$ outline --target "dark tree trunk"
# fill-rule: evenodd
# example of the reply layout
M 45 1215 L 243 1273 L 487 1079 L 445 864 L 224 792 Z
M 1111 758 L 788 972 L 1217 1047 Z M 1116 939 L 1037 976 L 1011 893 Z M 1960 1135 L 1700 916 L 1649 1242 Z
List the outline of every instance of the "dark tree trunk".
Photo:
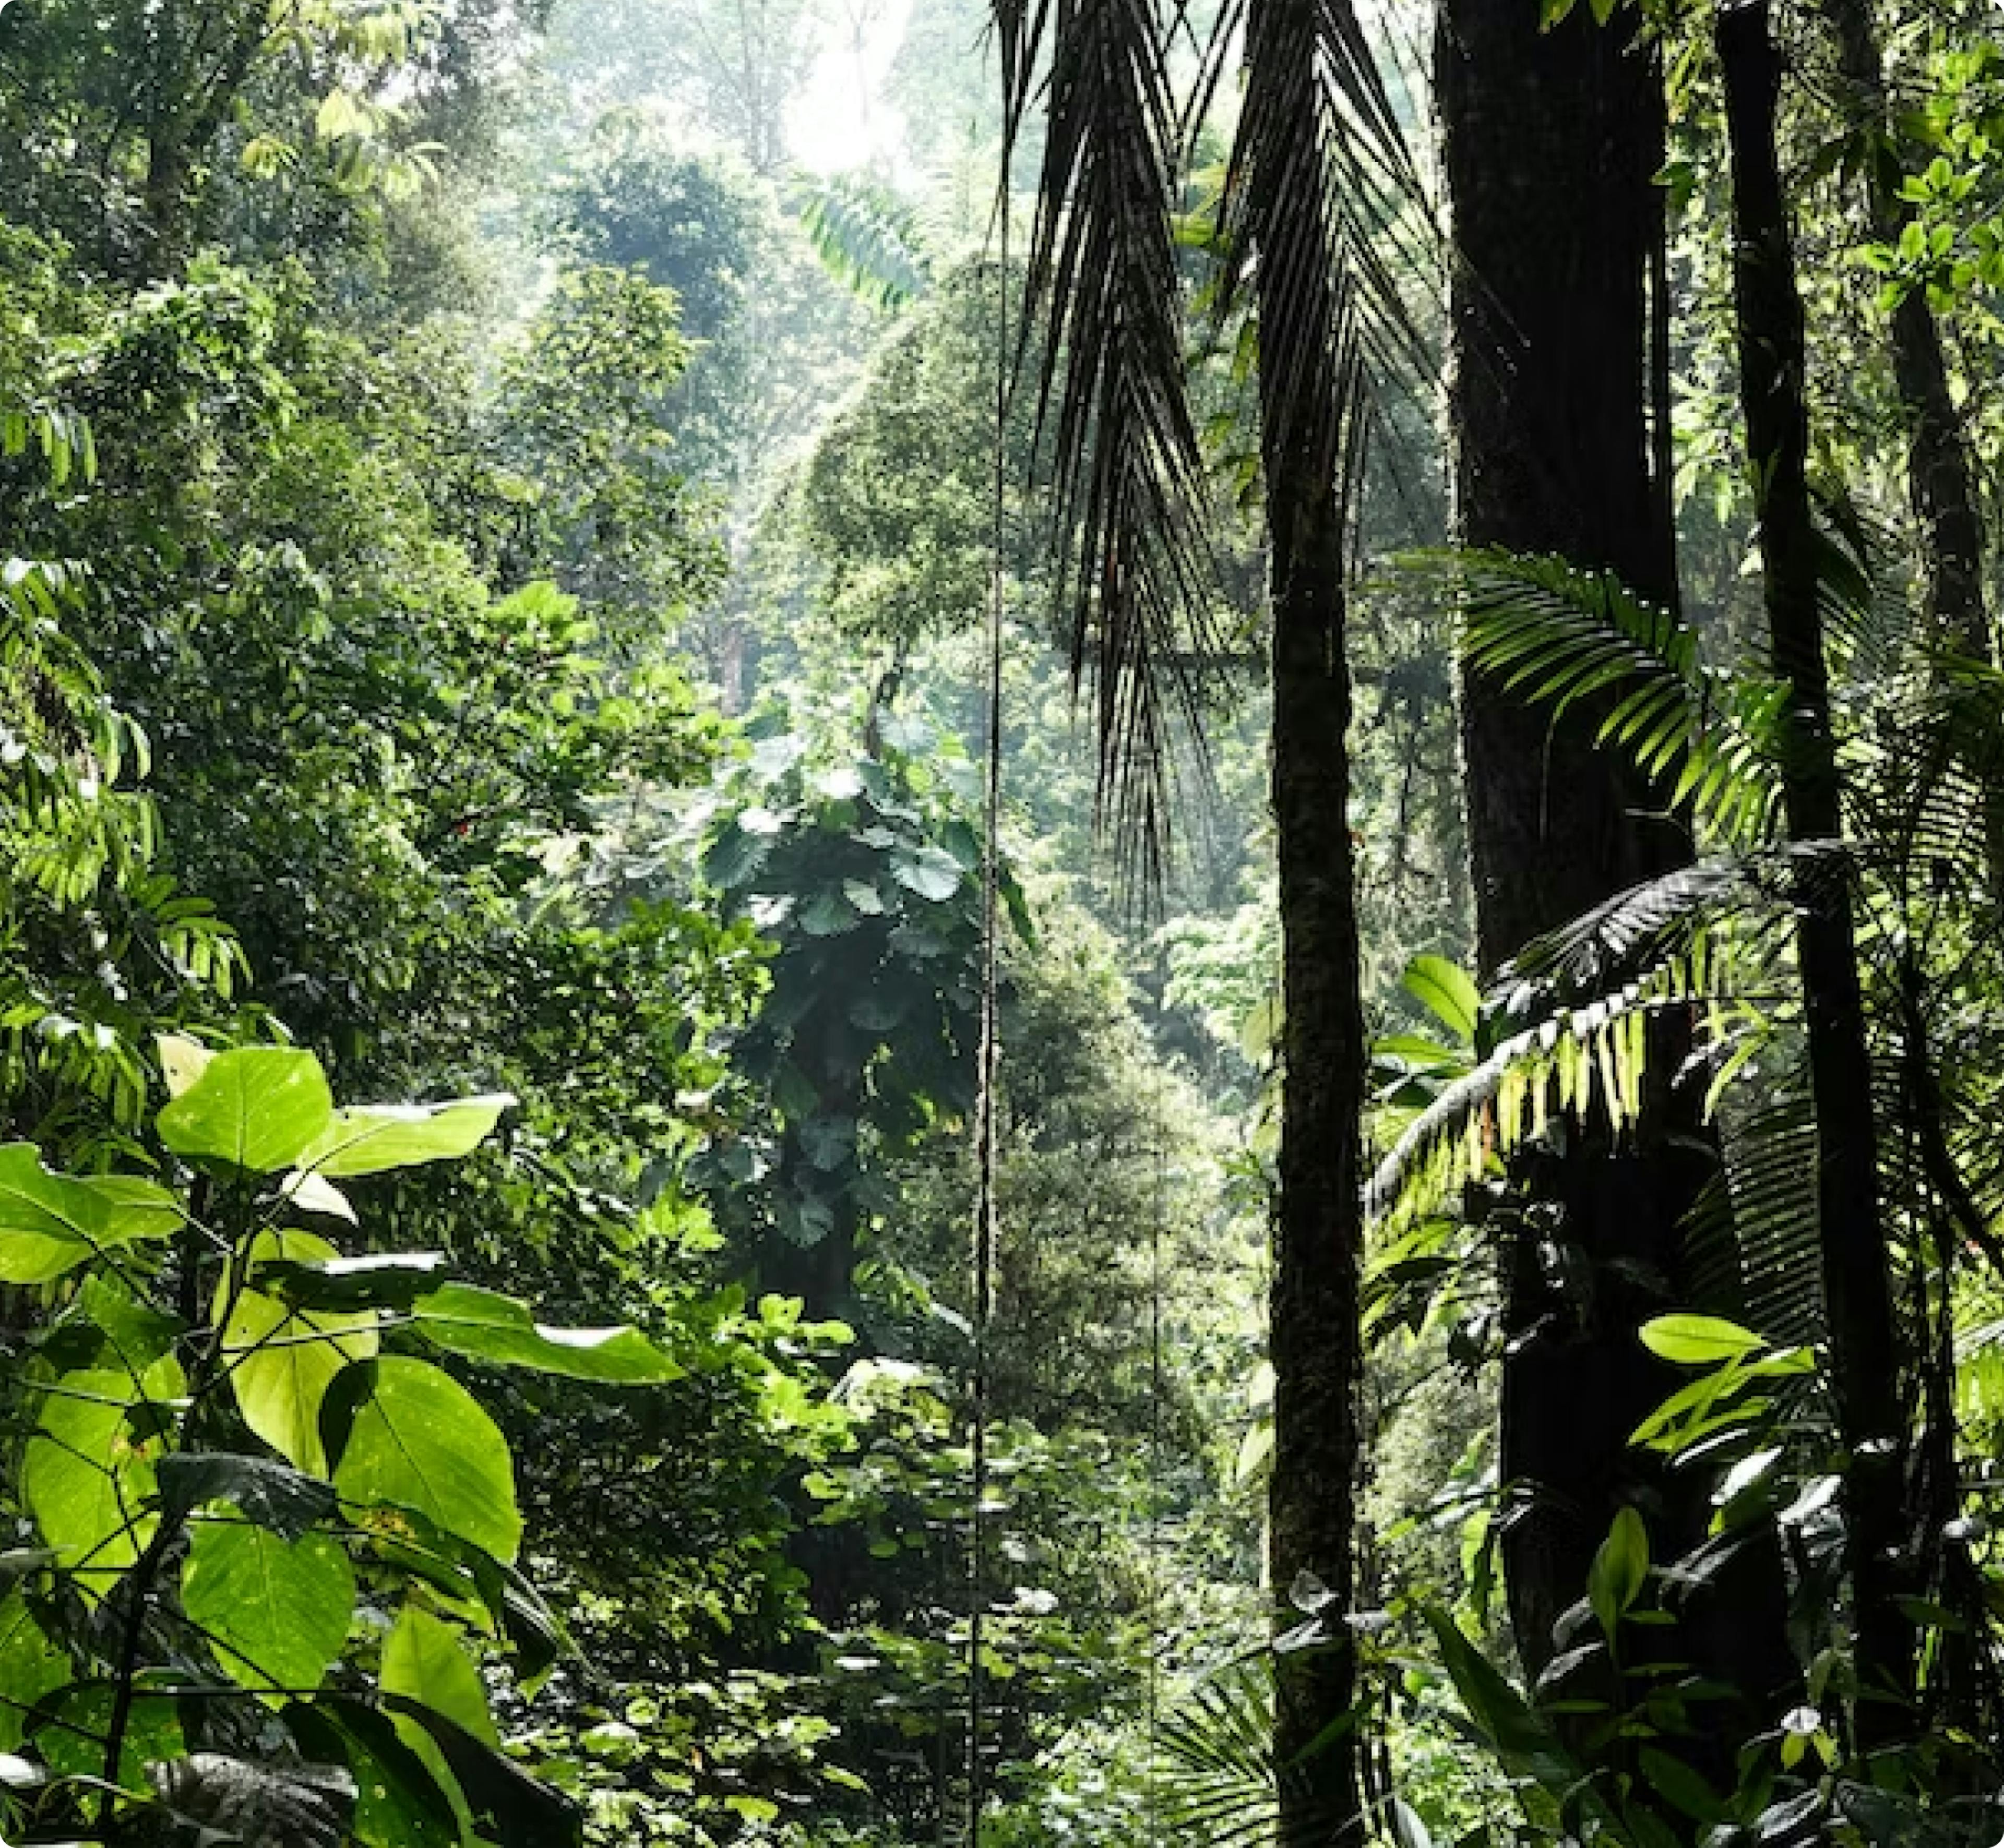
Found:
M 1435 75 L 1454 236 L 1449 329 L 1449 420 L 1456 536 L 1459 544 L 1553 555 L 1613 572 L 1646 597 L 1674 607 L 1678 592 L 1669 482 L 1663 201 L 1664 105 L 1659 72 L 1623 9 L 1603 29 L 1583 5 L 1552 31 L 1540 30 L 1538 0 L 1440 0 Z M 1659 1558 L 1701 1543 L 1711 1514 L 1701 1484 L 1671 1475 L 1627 1439 L 1679 1380 L 1641 1346 L 1638 1325 L 1690 1300 L 1680 1223 L 1710 1168 L 1692 1108 L 1662 1086 L 1636 1136 L 1618 1143 L 1603 1120 L 1571 1125 L 1564 1153 L 1526 1164 L 1519 1178 L 1547 1217 L 1529 1217 L 1505 1270 L 1507 1352 L 1501 1385 L 1501 1476 L 1526 1494 L 1502 1540 L 1512 1626 L 1521 1657 L 1535 1675 L 1554 1656 L 1554 1624 L 1584 1594 L 1591 1560 L 1622 1504 L 1641 1509 Z M 1662 796 L 1593 741 L 1594 716 L 1576 712 L 1559 723 L 1484 677 L 1466 675 L 1461 688 L 1461 725 L 1480 964 L 1489 976 L 1525 944 L 1615 893 L 1688 861 L 1688 835 L 1662 818 Z M 1743 1550 L 1729 1581 L 1687 1608 L 1683 1654 L 1768 1709 L 1792 1682 L 1778 1553 L 1761 1542 Z M 1569 1258 L 1561 1283 L 1553 1248 Z
M 1944 641 L 1980 659 L 1992 659 L 1994 646 L 1983 588 L 1984 530 L 1962 421 L 1954 401 L 1939 331 L 1924 289 L 1909 291 L 1892 313 L 1890 332 L 1895 383 L 1908 429 L 1909 496 L 1920 531 L 1931 614 Z M 1908 217 L 1900 193 L 1906 174 L 1888 105 L 1881 48 L 1871 0 L 1821 0 L 1851 96 L 1857 127 L 1866 141 L 1865 179 L 1873 234 L 1883 243 L 1897 245 Z
M 1350 688 L 1344 650 L 1344 535 L 1332 485 L 1307 479 L 1280 457 L 1267 492 L 1273 544 L 1274 803 L 1277 826 L 1284 968 L 1283 1104 L 1270 1326 L 1276 1437 L 1269 1505 L 1270 1577 L 1283 1601 L 1304 1573 L 1326 1586 L 1340 1640 L 1331 1650 L 1281 1660 L 1275 1757 L 1281 1768 L 1282 1841 L 1288 1846 L 1351 1839 L 1358 1811 L 1357 1748 L 1354 1731 L 1302 1759 L 1302 1754 L 1353 1706 L 1355 1668 L 1343 1617 L 1352 1608 L 1359 1375 L 1358 1276 L 1363 1230 L 1359 1124 L 1366 1073 L 1352 850 L 1348 819 Z
M 1332 276 L 1337 257 L 1325 177 L 1319 48 L 1334 9 L 1325 0 L 1255 0 L 1247 26 L 1248 94 L 1265 113 L 1248 182 L 1245 221 L 1258 254 L 1252 282 L 1260 314 L 1262 459 L 1266 485 L 1273 635 L 1272 784 L 1283 942 L 1283 1091 L 1269 1324 L 1275 1440 L 1269 1496 L 1269 1566 L 1279 1622 L 1299 1620 L 1288 1601 L 1305 1574 L 1326 1588 L 1329 1646 L 1278 1658 L 1274 1748 L 1282 1848 L 1361 1843 L 1364 1836 L 1353 1636 L 1361 1350 L 1358 1283 L 1365 1234 L 1361 1123 L 1367 1071 L 1350 800 L 1347 582 L 1351 446 L 1361 387 L 1354 348 Z
M 1879 1202 L 1871 1066 L 1848 884 L 1827 878 L 1806 884 L 1799 896 L 1797 943 L 1820 1150 L 1817 1186 L 1834 1385 L 1841 1438 L 1852 1459 L 1845 1492 L 1862 1743 L 1869 1747 L 1897 1736 L 1913 1693 L 1914 1637 L 1901 1605 L 1904 1425 L 1898 1389 L 1899 1350 Z M 1789 833 L 1797 839 L 1834 839 L 1841 834 L 1841 783 L 1832 729 L 1819 597 L 1818 542 L 1808 483 L 1805 325 L 1775 138 L 1781 71 L 1766 0 L 1722 6 L 1715 26 L 1732 166 L 1735 288 L 1744 415 L 1754 478 L 1772 657 L 1792 689 L 1784 789 Z

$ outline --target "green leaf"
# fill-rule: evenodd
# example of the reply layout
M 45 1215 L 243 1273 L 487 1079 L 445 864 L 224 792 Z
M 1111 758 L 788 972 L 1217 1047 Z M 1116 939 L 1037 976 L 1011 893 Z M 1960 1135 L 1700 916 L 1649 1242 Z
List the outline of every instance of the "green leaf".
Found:
M 1646 1529 L 1638 1510 L 1626 1505 L 1617 1512 L 1607 1536 L 1596 1552 L 1589 1573 L 1588 1590 L 1590 1605 L 1611 1647 L 1616 1644 L 1621 1618 L 1630 1610 L 1647 1580 L 1650 1560 Z
M 501 1848 L 578 1848 L 583 1839 L 583 1815 L 564 1796 L 527 1774 L 518 1765 L 443 1714 L 402 1696 L 392 1693 L 384 1696 L 384 1704 L 401 1717 L 408 1717 L 425 1729 L 485 1836 Z
M 349 1423 L 333 1479 L 343 1501 L 365 1507 L 390 1504 L 413 1507 L 444 1529 L 505 1562 L 514 1559 L 521 1535 L 510 1454 L 501 1431 L 467 1391 L 438 1368 L 410 1358 L 389 1356 L 356 1366 L 344 1384 L 342 1409 Z
M 1676 1314 L 1655 1318 L 1644 1325 L 1640 1332 L 1644 1345 L 1659 1356 L 1677 1365 L 1712 1366 L 1737 1360 L 1767 1346 L 1764 1338 L 1740 1326 L 1719 1318 L 1688 1314 Z
M 183 1221 L 181 1210 L 170 1192 L 133 1177 L 74 1178 L 54 1173 L 44 1166 L 36 1146 L 23 1143 L 0 1146 L 0 1283 L 23 1285 L 51 1282 L 108 1249 L 139 1239 L 170 1236 Z
M 635 1328 L 561 1328 L 537 1324 L 527 1305 L 509 1297 L 473 1286 L 451 1283 L 418 1301 L 414 1311 L 415 1331 L 440 1347 L 469 1357 L 611 1384 L 658 1384 L 683 1377 L 685 1370 Z
M 316 1476 L 328 1474 L 328 1460 L 320 1432 L 320 1412 L 329 1385 L 350 1362 L 366 1361 L 378 1351 L 377 1320 L 373 1313 L 337 1314 L 300 1311 L 264 1293 L 246 1286 L 229 1307 L 230 1279 L 226 1278 L 219 1296 L 217 1314 L 227 1313 L 222 1346 L 238 1406 L 253 1432 L 294 1465 Z M 260 1232 L 243 1257 L 253 1270 L 260 1262 L 280 1259 L 309 1263 L 329 1262 L 337 1255 L 333 1247 L 312 1234 L 288 1228 Z
M 404 1106 L 370 1106 L 338 1110 L 324 1132 L 298 1157 L 297 1165 L 302 1171 L 331 1178 L 363 1176 L 436 1161 L 463 1159 L 491 1134 L 503 1113 L 517 1101 L 510 1094 L 495 1094 L 443 1103 Z
M 419 1297 L 438 1288 L 447 1262 L 441 1253 L 418 1252 L 331 1258 L 310 1262 L 283 1258 L 262 1262 L 254 1267 L 250 1279 L 262 1291 L 298 1310 L 348 1311 L 408 1308 Z
M 189 1619 L 208 1633 L 217 1663 L 225 1673 L 248 1689 L 301 1690 L 317 1689 L 345 1642 L 354 1610 L 356 1582 L 345 1551 L 337 1540 L 324 1533 L 307 1533 L 290 1542 L 261 1526 L 235 1519 L 195 1522 L 182 1578 L 182 1605 Z
M 328 1080 L 317 1059 L 307 1051 L 254 1047 L 218 1054 L 208 1061 L 191 1085 L 162 1109 L 156 1122 L 162 1139 L 170 1150 L 192 1160 L 214 1161 L 252 1173 L 268 1173 L 291 1167 L 328 1129 L 335 1111 Z
M 136 1391 L 128 1375 L 110 1370 L 85 1370 L 67 1374 L 49 1391 L 41 1409 L 37 1434 L 27 1444 L 22 1472 L 23 1496 L 45 1541 L 89 1596 L 102 1597 L 149 1545 L 159 1524 L 149 1506 L 157 1486 L 151 1457 L 131 1429 L 127 1417 Z
M 941 902 L 953 897 L 959 890 L 965 874 L 957 859 L 941 848 L 928 845 L 915 852 L 907 852 L 893 855 L 891 863 L 892 876 L 899 884 L 930 902 Z
M 51 1772 L 58 1776 L 101 1776 L 117 1689 L 107 1682 L 80 1683 L 54 1696 L 47 1703 L 48 1720 L 35 1728 L 34 1743 Z M 174 1698 L 142 1691 L 131 1701 L 115 1781 L 122 1790 L 152 1794 L 145 1767 L 152 1762 L 171 1761 L 187 1755 Z
M 119 1367 L 135 1381 L 172 1349 L 187 1328 L 181 1320 L 140 1300 L 115 1276 L 102 1270 L 87 1276 L 78 1295 L 80 1306 L 93 1323 L 103 1332 Z
M 15 1752 L 26 1735 L 29 1710 L 47 1696 L 68 1685 L 72 1678 L 68 1657 L 47 1636 L 22 1594 L 17 1589 L 0 1603 L 0 1689 L 7 1696 L 7 1703 L 0 1704 L 0 1751 Z
M 286 1710 L 284 1720 L 303 1752 L 318 1762 L 345 1761 L 357 1783 L 357 1803 L 351 1830 L 356 1839 L 369 1848 L 461 1848 L 463 1836 L 451 1803 L 433 1770 L 400 1737 L 391 1719 L 357 1699 L 324 1695 L 310 1706 L 298 1703 Z
M 1476 1041 L 1481 1006 L 1480 990 L 1466 971 L 1446 959 L 1435 955 L 1421 955 L 1411 959 L 1401 978 L 1401 985 L 1460 1041 L 1470 1045 Z
M 497 1748 L 500 1741 L 489 1712 L 485 1686 L 475 1664 L 463 1649 L 454 1629 L 414 1604 L 406 1604 L 383 1648 L 380 1684 L 384 1692 L 416 1700 L 488 1745 Z
M 228 1502 L 236 1507 L 248 1520 L 287 1539 L 296 1538 L 336 1513 L 336 1498 L 329 1483 L 273 1460 L 228 1451 L 182 1452 L 161 1458 L 156 1467 L 161 1512 L 166 1519 L 179 1521 L 205 1503 Z

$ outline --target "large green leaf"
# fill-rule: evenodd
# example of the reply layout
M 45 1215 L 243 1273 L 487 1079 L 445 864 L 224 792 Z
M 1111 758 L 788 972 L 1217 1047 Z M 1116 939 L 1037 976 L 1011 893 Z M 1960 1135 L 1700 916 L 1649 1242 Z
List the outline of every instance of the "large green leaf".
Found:
M 156 1123 L 167 1147 L 190 1159 L 217 1162 L 259 1174 L 290 1167 L 328 1129 L 335 1113 L 331 1094 L 320 1062 L 310 1052 L 286 1048 L 252 1048 L 220 1053 L 208 1061 L 191 1084 L 163 1108 Z
M 684 1369 L 631 1325 L 596 1328 L 560 1328 L 536 1324 L 527 1304 L 506 1296 L 471 1285 L 449 1284 L 415 1304 L 415 1330 L 441 1348 L 490 1363 L 525 1367 L 580 1379 L 617 1384 L 657 1384 L 682 1377 Z
M 22 1468 L 23 1496 L 46 1542 L 89 1596 L 102 1597 L 148 1545 L 159 1524 L 149 1506 L 157 1486 L 152 1461 L 127 1420 L 136 1391 L 129 1374 L 95 1369 L 66 1374 L 47 1393 L 35 1435 L 27 1444 Z
M 0 1705 L 0 1752 L 13 1752 L 19 1746 L 26 1730 L 28 1713 L 44 1696 L 68 1685 L 72 1678 L 68 1657 L 47 1636 L 18 1589 L 0 1602 L 0 1691 L 6 1695 L 6 1703 Z
M 308 1533 L 292 1542 L 247 1521 L 212 1520 L 194 1524 L 182 1580 L 182 1605 L 188 1619 L 207 1633 L 218 1664 L 232 1678 L 250 1689 L 303 1691 L 317 1688 L 345 1640 L 355 1607 L 356 1579 L 340 1542 L 324 1533 Z
M 413 1507 L 444 1530 L 506 1562 L 514 1559 L 522 1531 L 510 1451 L 499 1429 L 464 1388 L 434 1366 L 401 1356 L 387 1356 L 358 1367 L 342 1384 L 342 1407 L 348 1422 L 333 1479 L 342 1500 L 364 1507 L 388 1504 Z
M 461 1644 L 457 1632 L 449 1625 L 415 1605 L 407 1604 L 383 1647 L 380 1685 L 384 1692 L 415 1699 L 492 1747 L 500 1742 L 489 1709 L 485 1689 L 477 1667 Z
M 180 1520 L 206 1502 L 230 1502 L 250 1521 L 289 1540 L 297 1538 L 336 1513 L 337 1500 L 329 1483 L 271 1459 L 230 1451 L 187 1451 L 163 1458 L 156 1466 L 161 1512 L 170 1520 Z
M 15 1143 L 0 1146 L 0 1283 L 22 1285 L 44 1283 L 62 1276 L 107 1249 L 138 1239 L 170 1236 L 182 1222 L 182 1213 L 172 1193 L 135 1176 L 78 1178 L 54 1173 L 44 1167 L 33 1144 Z
M 467 1156 L 492 1132 L 503 1113 L 517 1101 L 510 1094 L 495 1094 L 444 1103 L 402 1106 L 378 1105 L 337 1110 L 325 1131 L 297 1157 L 300 1169 L 332 1178 L 361 1176 Z
M 272 1295 L 244 1287 L 228 1305 L 231 1283 L 226 1279 L 217 1313 L 228 1310 L 222 1348 L 238 1405 L 252 1431 L 294 1465 L 315 1475 L 326 1475 L 328 1465 L 320 1431 L 320 1412 L 329 1384 L 348 1363 L 370 1359 L 377 1350 L 377 1319 L 373 1314 L 297 1311 Z M 252 1267 L 268 1259 L 323 1263 L 337 1256 L 333 1247 L 310 1234 L 286 1228 L 260 1233 L 243 1258 Z

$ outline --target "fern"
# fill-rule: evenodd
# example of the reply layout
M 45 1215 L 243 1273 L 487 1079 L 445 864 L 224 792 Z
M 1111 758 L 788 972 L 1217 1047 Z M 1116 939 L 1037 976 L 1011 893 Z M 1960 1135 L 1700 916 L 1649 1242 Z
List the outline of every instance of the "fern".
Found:
M 1695 633 L 1668 611 L 1635 597 L 1610 572 L 1578 569 L 1561 560 L 1491 551 L 1416 555 L 1408 567 L 1440 576 L 1456 597 L 1463 624 L 1463 646 L 1469 663 L 1558 716 L 1583 702 L 1600 712 L 1597 740 L 1624 754 L 1664 788 L 1666 807 L 1690 810 L 1699 826 L 1723 842 L 1744 847 L 1771 840 L 1780 810 L 1779 722 L 1788 694 L 1785 682 L 1761 676 L 1722 674 L 1704 665 Z
M 831 275 L 870 306 L 889 313 L 927 293 L 932 285 L 932 261 L 915 214 L 888 187 L 861 174 L 848 173 L 802 186 L 800 194 L 801 223 L 821 261 Z

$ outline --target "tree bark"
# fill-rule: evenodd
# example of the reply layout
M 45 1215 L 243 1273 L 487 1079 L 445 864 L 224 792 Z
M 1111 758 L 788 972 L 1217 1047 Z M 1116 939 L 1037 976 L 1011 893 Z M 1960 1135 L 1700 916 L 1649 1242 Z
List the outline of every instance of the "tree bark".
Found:
M 1319 50 L 1333 9 L 1326 0 L 1256 0 L 1248 19 L 1247 92 L 1263 112 L 1246 179 L 1245 223 L 1257 254 L 1252 282 L 1259 317 L 1262 457 L 1269 542 L 1272 642 L 1272 780 L 1283 945 L 1282 1095 L 1269 1325 L 1275 1440 L 1269 1493 L 1269 1567 L 1279 1626 L 1301 1621 L 1290 1599 L 1305 1576 L 1323 1587 L 1326 1645 L 1277 1658 L 1274 1741 L 1281 1848 L 1361 1842 L 1365 1836 L 1353 1630 L 1361 1367 L 1359 1279 L 1365 1234 L 1361 1131 L 1367 1067 L 1350 796 L 1351 690 L 1347 654 L 1348 537 L 1356 418 L 1362 387 L 1351 328 L 1334 278 L 1340 259 L 1327 187 Z
M 1984 528 L 1961 416 L 1954 401 L 1940 331 L 1925 291 L 1915 289 L 1904 296 L 1891 315 L 1889 332 L 1896 387 L 1907 428 L 1908 494 L 1920 534 L 1931 616 L 1943 640 L 1978 659 L 1995 659 L 1995 646 L 1983 585 Z M 1889 108 L 1881 47 L 1871 0 L 1821 0 L 1865 147 L 1864 178 L 1873 233 L 1883 243 L 1897 246 L 1908 217 L 1900 194 L 1907 174 Z
M 1275 1443 L 1269 1503 L 1270 1578 L 1283 1605 L 1303 1573 L 1325 1586 L 1337 1640 L 1330 1649 L 1281 1661 L 1276 1746 L 1282 1795 L 1282 1840 L 1288 1846 L 1351 1839 L 1358 1810 L 1356 1729 L 1310 1750 L 1351 1712 L 1355 1695 L 1354 1654 L 1344 1619 L 1352 1608 L 1359 1378 L 1358 1276 L 1363 1234 L 1360 1132 L 1366 1072 L 1352 847 L 1348 818 L 1350 687 L 1344 649 L 1344 537 L 1332 485 L 1302 476 L 1284 457 L 1270 476 L 1268 494 L 1273 546 L 1273 801 L 1277 821 L 1284 961 L 1283 1101 L 1270 1325 Z
M 1806 884 L 1798 896 L 1797 947 L 1819 1145 L 1817 1190 L 1834 1390 L 1841 1437 L 1851 1459 L 1844 1497 L 1859 1699 L 1854 1723 L 1867 1749 L 1897 1736 L 1914 1689 L 1914 1636 L 1900 1605 L 1905 1423 L 1898 1391 L 1899 1349 L 1879 1199 L 1871 1063 L 1848 884 L 1825 878 Z M 1806 335 L 1775 137 L 1782 71 L 1766 0 L 1722 5 L 1715 25 L 1732 160 L 1735 287 L 1743 411 L 1754 479 L 1772 658 L 1792 688 L 1783 784 L 1789 833 L 1796 839 L 1837 839 L 1842 831 L 1842 788 L 1832 726 L 1819 597 L 1818 543 L 1807 478 Z
M 1582 6 L 1551 31 L 1540 30 L 1538 0 L 1439 0 L 1435 75 L 1454 236 L 1449 310 L 1449 422 L 1455 535 L 1460 544 L 1550 554 L 1603 570 L 1666 607 L 1678 600 L 1667 424 L 1668 305 L 1661 168 L 1666 131 L 1660 75 L 1624 9 L 1604 28 Z M 1604 1118 L 1570 1125 L 1565 1150 L 1520 1166 L 1520 1192 L 1538 1202 L 1505 1258 L 1501 1475 L 1526 1492 L 1503 1533 L 1502 1550 L 1513 1631 L 1522 1660 L 1534 1675 L 1554 1657 L 1554 1626 L 1584 1594 L 1592 1558 L 1624 1503 L 1641 1510 L 1659 1558 L 1700 1545 L 1711 1514 L 1702 1486 L 1629 1446 L 1628 1434 L 1680 1381 L 1641 1346 L 1641 1322 L 1691 1301 L 1680 1224 L 1712 1165 L 1694 1106 L 1661 1083 L 1635 1136 L 1618 1140 Z M 1526 943 L 1621 891 L 1689 861 L 1687 833 L 1661 816 L 1663 796 L 1593 740 L 1596 714 L 1575 711 L 1558 722 L 1488 678 L 1463 675 L 1460 719 L 1480 965 L 1488 977 Z M 1778 1552 L 1756 1542 L 1712 1592 L 1688 1605 L 1679 1647 L 1708 1673 L 1740 1687 L 1756 1713 L 1771 1709 L 1793 1679 Z M 1666 1035 L 1653 1062 L 1661 1075 L 1680 1059 Z M 1708 1767 L 1729 1776 L 1729 1750 Z

